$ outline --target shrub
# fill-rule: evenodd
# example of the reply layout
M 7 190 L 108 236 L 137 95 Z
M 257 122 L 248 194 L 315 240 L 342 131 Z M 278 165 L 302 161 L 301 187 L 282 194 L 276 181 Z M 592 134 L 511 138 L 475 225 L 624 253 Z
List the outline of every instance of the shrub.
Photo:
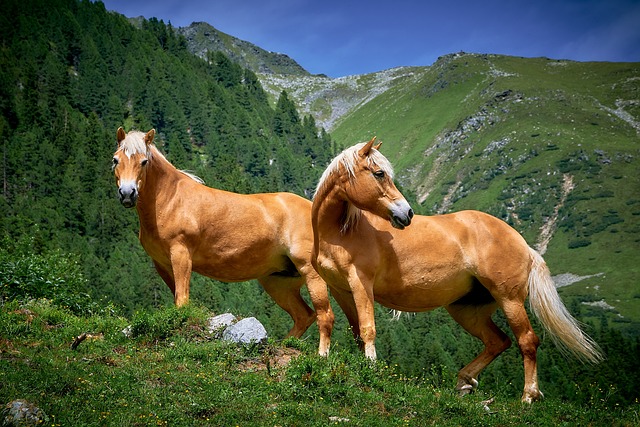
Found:
M 591 244 L 591 240 L 587 239 L 575 239 L 577 240 L 573 240 L 568 243 L 568 248 L 570 249 L 574 249 L 576 248 L 589 246 Z
M 132 320 L 131 331 L 133 337 L 143 336 L 150 339 L 164 340 L 176 334 L 181 333 L 187 336 L 200 334 L 206 317 L 205 309 L 190 305 L 179 308 L 172 306 L 151 311 L 147 310 L 136 312 Z
M 57 250 L 41 253 L 30 253 L 27 248 L 31 246 L 25 241 L 31 239 L 27 237 L 18 242 L 14 242 L 5 237 L 1 240 L 0 253 L 0 299 L 17 299 L 21 300 L 46 298 L 63 307 L 69 308 L 72 312 L 90 312 L 94 305 L 87 294 L 83 292 L 87 284 L 76 256 Z

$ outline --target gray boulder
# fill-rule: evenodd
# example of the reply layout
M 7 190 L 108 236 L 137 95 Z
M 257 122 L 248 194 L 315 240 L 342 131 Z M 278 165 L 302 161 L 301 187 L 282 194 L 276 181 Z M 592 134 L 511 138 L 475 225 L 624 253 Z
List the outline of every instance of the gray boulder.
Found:
M 266 343 L 268 337 L 264 326 L 254 317 L 250 317 L 241 320 L 225 329 L 222 337 L 224 340 L 242 344 L 262 344 Z

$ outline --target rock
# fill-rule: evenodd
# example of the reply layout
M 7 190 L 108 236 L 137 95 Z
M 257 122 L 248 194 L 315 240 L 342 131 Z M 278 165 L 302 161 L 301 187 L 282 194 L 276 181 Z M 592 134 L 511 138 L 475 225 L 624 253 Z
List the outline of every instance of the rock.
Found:
M 39 408 L 33 404 L 25 400 L 19 399 L 6 404 L 2 411 L 0 418 L 0 425 L 5 426 L 22 426 L 26 427 L 31 426 L 39 426 L 48 421 L 49 417 Z
M 237 322 L 237 318 L 233 314 L 229 313 L 225 313 L 209 318 L 207 321 L 207 329 L 210 334 L 218 336 L 222 334 L 225 329 L 230 326 Z
M 222 336 L 224 340 L 242 344 L 262 344 L 266 342 L 267 338 L 267 333 L 263 325 L 254 317 L 246 318 L 239 321 L 233 325 L 227 327 Z
M 125 337 L 130 338 L 132 337 L 132 325 L 128 325 L 130 326 L 125 327 L 121 332 Z

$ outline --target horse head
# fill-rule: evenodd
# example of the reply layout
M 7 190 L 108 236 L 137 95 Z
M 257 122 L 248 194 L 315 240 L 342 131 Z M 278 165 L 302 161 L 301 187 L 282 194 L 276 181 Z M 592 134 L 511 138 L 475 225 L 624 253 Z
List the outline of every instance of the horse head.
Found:
M 414 213 L 409 204 L 393 182 L 393 170 L 390 163 L 378 150 L 381 144 L 374 147 L 375 137 L 360 148 L 356 148 L 351 158 L 354 164 L 347 166 L 351 178 L 345 182 L 345 192 L 349 201 L 358 208 L 372 213 L 384 219 L 388 219 L 394 228 L 403 229 L 410 224 Z
M 121 126 L 117 131 L 117 139 L 118 147 L 113 158 L 113 168 L 118 188 L 118 196 L 120 201 L 124 207 L 129 208 L 136 206 L 140 189 L 143 185 L 148 163 L 151 157 L 151 152 L 150 147 L 153 142 L 155 134 L 155 130 L 151 130 L 145 134 L 137 131 L 131 132 L 127 135 Z

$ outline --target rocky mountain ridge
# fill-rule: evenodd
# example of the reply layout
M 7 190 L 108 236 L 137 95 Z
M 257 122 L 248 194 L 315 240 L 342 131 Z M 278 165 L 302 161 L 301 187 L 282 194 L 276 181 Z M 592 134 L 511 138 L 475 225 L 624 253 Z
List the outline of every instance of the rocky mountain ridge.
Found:
M 371 101 L 403 80 L 410 79 L 416 79 L 424 71 L 419 67 L 399 67 L 364 75 L 354 75 L 336 78 L 310 75 L 306 76 L 292 75 L 266 74 L 262 73 L 258 75 L 264 89 L 275 98 L 284 89 L 294 101 L 302 113 L 312 115 L 319 126 L 331 131 L 341 119 Z
M 188 50 L 199 57 L 206 58 L 207 52 L 220 51 L 233 61 L 255 72 L 264 88 L 275 101 L 284 89 L 303 115 L 312 115 L 319 126 L 330 132 L 342 118 L 402 81 L 416 78 L 424 72 L 425 67 L 399 67 L 364 75 L 354 75 L 332 78 L 322 74 L 312 75 L 286 54 L 267 51 L 251 43 L 221 32 L 206 22 L 194 22 L 190 26 L 177 28 L 176 32 L 186 38 Z
M 218 30 L 206 22 L 193 22 L 190 26 L 177 28 L 176 32 L 186 38 L 188 48 L 192 53 L 200 57 L 205 58 L 208 51 L 219 51 L 223 53 L 236 63 L 257 73 L 267 75 L 275 74 L 297 76 L 307 76 L 311 74 L 286 54 L 267 51 L 251 43 L 229 35 Z

